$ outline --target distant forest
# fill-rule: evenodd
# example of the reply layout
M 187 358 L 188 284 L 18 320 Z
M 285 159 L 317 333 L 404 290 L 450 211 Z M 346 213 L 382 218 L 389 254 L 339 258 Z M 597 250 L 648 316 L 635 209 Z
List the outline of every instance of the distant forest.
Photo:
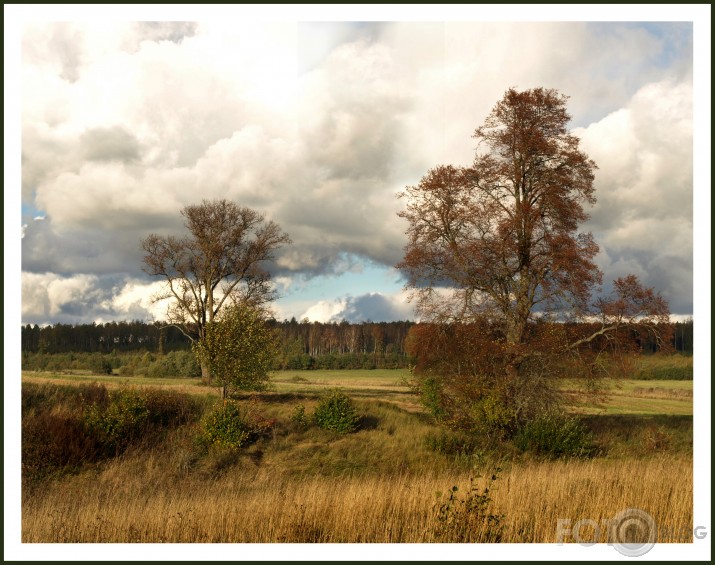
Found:
M 21 347 L 23 352 L 36 353 L 97 352 L 102 353 L 133 351 L 145 351 L 159 354 L 190 349 L 190 340 L 176 327 L 138 321 L 127 322 L 121 321 L 102 324 L 57 324 L 50 326 L 26 325 L 22 327 Z M 326 356 L 359 355 L 369 355 L 399 359 L 406 359 L 405 340 L 410 329 L 416 323 L 411 321 L 350 323 L 346 321 L 325 323 L 304 321 L 299 322 L 295 318 L 281 322 L 272 319 L 269 324 L 278 330 L 283 357 L 299 357 L 305 363 L 310 364 L 309 357 L 314 359 Z M 676 351 L 687 354 L 693 354 L 693 320 L 673 323 L 672 344 Z M 655 349 L 652 344 L 644 343 L 643 352 L 651 352 Z
M 416 323 L 407 321 L 350 323 L 345 321 L 326 323 L 304 321 L 299 322 L 295 318 L 281 322 L 272 320 L 268 323 L 278 331 L 280 344 L 276 369 L 349 368 L 397 368 L 409 365 L 411 360 L 405 351 L 405 340 L 410 328 Z M 22 353 L 52 354 L 71 353 L 115 353 L 144 351 L 159 355 L 190 349 L 190 340 L 176 327 L 138 321 L 126 322 L 121 321 L 102 324 L 82 324 L 78 325 L 60 324 L 43 327 L 27 325 L 22 327 Z

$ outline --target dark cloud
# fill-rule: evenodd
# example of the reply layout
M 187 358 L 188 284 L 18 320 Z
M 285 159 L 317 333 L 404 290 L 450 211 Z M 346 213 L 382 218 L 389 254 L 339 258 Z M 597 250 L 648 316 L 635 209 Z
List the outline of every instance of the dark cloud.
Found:
M 69 274 L 76 273 L 89 273 L 99 275 L 118 274 L 143 277 L 142 266 L 143 253 L 140 245 L 142 237 L 148 235 L 148 229 L 143 233 L 132 229 L 126 230 L 93 228 L 65 230 L 56 228 L 49 216 L 46 220 L 39 222 L 30 222 L 22 240 L 22 271 L 44 273 L 48 272 Z M 116 266 L 121 264 L 121 270 Z M 101 224 L 101 219 L 96 223 Z
M 692 314 L 694 309 L 692 288 L 693 284 L 693 257 L 688 255 L 660 254 L 655 250 L 648 250 L 629 248 L 623 248 L 617 252 L 609 255 L 601 266 L 604 271 L 603 294 L 611 293 L 613 280 L 632 274 L 636 275 L 644 286 L 653 288 L 657 292 L 661 293 L 668 302 L 672 313 L 678 315 L 685 315 Z
M 132 162 L 140 159 L 141 147 L 137 139 L 123 128 L 118 126 L 106 128 L 95 128 L 88 130 L 79 137 L 79 144 L 84 158 L 90 161 L 113 161 Z

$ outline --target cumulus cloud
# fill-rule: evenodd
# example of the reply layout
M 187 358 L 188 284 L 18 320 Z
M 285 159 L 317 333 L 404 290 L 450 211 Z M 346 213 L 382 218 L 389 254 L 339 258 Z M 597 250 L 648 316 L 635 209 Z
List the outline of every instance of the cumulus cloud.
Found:
M 599 165 L 595 184 L 598 201 L 592 212 L 592 217 L 586 228 L 592 230 L 602 248 L 598 261 L 608 280 L 630 273 L 637 274 L 645 283 L 662 291 L 670 299 L 672 311 L 685 314 L 692 309 L 693 259 L 693 140 L 692 88 L 690 84 L 665 81 L 644 85 L 623 108 L 590 125 L 575 132 L 581 139 L 584 149 Z
M 114 126 L 109 128 L 95 128 L 88 130 L 80 136 L 79 142 L 84 156 L 88 161 L 114 161 L 131 162 L 140 159 L 140 146 L 135 137 L 120 126 Z
M 311 321 L 328 322 L 339 322 L 343 320 L 353 323 L 358 323 L 368 321 L 379 322 L 401 320 L 415 320 L 414 307 L 406 300 L 406 295 L 402 293 L 390 295 L 379 293 L 369 293 L 361 296 L 348 296 L 330 301 L 324 300 L 313 305 L 301 315 L 299 319 L 307 319 Z
M 280 253 L 273 274 L 288 278 L 338 274 L 349 268 L 339 259 L 347 254 L 389 267 L 401 260 L 405 226 L 395 213 L 404 205 L 394 195 L 438 163 L 469 164 L 474 156 L 472 134 L 507 87 L 554 86 L 570 96 L 569 107 L 587 152 L 598 162 L 598 206 L 589 225 L 603 246 L 602 267 L 616 273 L 615 265 L 634 264 L 652 275 L 676 263 L 686 271 L 692 243 L 692 211 L 683 195 L 693 180 L 686 151 L 692 130 L 692 28 L 686 24 L 470 23 L 297 24 L 289 22 L 203 22 L 81 23 L 31 23 L 23 30 L 22 185 L 23 203 L 47 217 L 42 224 L 23 217 L 22 268 L 30 274 L 59 273 L 93 276 L 104 286 L 109 276 L 141 278 L 140 240 L 150 232 L 177 233 L 183 228 L 179 210 L 204 198 L 227 198 L 259 210 L 289 233 L 294 243 Z M 660 281 L 688 307 L 688 293 L 678 289 L 687 275 Z M 357 299 L 338 303 L 348 317 Z M 358 309 L 368 311 L 379 298 L 360 301 Z M 329 301 L 322 306 L 327 315 L 339 306 Z M 653 231 L 656 218 L 668 228 Z
M 141 281 L 113 276 L 99 276 L 82 274 L 66 276 L 55 273 L 35 273 L 23 272 L 21 285 L 22 295 L 22 323 L 45 323 L 49 320 L 61 323 L 101 323 L 114 320 L 143 320 L 164 319 L 166 305 L 159 302 L 154 304 L 152 297 L 163 287 L 160 282 L 148 283 Z

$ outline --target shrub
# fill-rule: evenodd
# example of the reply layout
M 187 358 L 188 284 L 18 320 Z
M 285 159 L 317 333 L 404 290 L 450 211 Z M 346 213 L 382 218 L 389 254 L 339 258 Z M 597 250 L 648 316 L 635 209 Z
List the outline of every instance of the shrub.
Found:
M 578 457 L 588 455 L 592 450 L 592 438 L 580 420 L 574 417 L 565 415 L 556 411 L 548 411 L 524 424 L 518 432 L 514 440 L 516 446 L 523 451 L 528 451 L 552 457 Z
M 201 413 L 201 404 L 193 397 L 189 394 L 181 393 L 174 391 L 155 389 L 150 388 L 145 391 L 146 406 L 148 411 L 149 423 L 153 425 L 168 428 L 182 425 L 196 421 Z
M 216 385 L 224 387 L 233 387 L 243 390 L 262 390 L 266 388 L 276 351 L 277 333 L 266 324 L 265 311 L 246 304 L 234 304 L 225 308 L 217 319 L 207 325 L 202 339 L 194 344 L 193 348 L 198 358 L 207 365 Z
M 99 447 L 94 439 L 87 434 L 81 418 L 74 414 L 45 412 L 23 415 L 21 428 L 22 448 L 22 474 L 23 484 L 42 479 L 49 475 L 79 468 L 82 463 L 94 460 L 99 452 Z
M 306 429 L 309 425 L 309 420 L 305 412 L 305 407 L 302 403 L 295 406 L 295 407 L 291 415 L 291 419 L 298 427 L 302 429 Z
M 190 351 L 172 351 L 165 355 L 159 357 L 150 363 L 146 369 L 146 376 L 154 378 L 177 377 L 188 377 L 186 378 L 199 377 L 201 374 L 201 369 L 195 355 Z
M 95 352 L 90 358 L 86 365 L 93 373 L 105 375 L 111 375 L 113 371 L 113 365 L 108 357 Z M 66 368 L 67 362 L 61 364 L 57 369 L 58 370 Z
M 321 399 L 313 414 L 313 418 L 315 422 L 320 428 L 336 432 L 342 434 L 350 433 L 357 430 L 360 418 L 355 409 L 352 400 L 343 392 L 335 390 L 331 392 L 326 396 Z
M 443 406 L 443 401 L 440 384 L 434 377 L 426 377 L 421 385 L 421 400 L 423 404 L 430 412 L 437 422 L 444 422 L 447 416 L 447 413 Z
M 249 443 L 252 434 L 249 424 L 241 412 L 237 403 L 233 401 L 227 400 L 218 406 L 204 417 L 201 423 L 201 439 L 208 444 L 218 447 L 232 449 L 237 449 Z
M 106 451 L 117 454 L 125 449 L 131 441 L 142 435 L 149 419 L 149 412 L 145 394 L 130 388 L 125 388 L 109 392 L 107 404 L 95 403 L 85 405 L 84 416 L 84 424 L 90 436 L 99 442 Z
M 464 497 L 460 498 L 458 494 L 458 487 L 454 486 L 450 489 L 446 501 L 438 505 L 436 521 L 435 536 L 439 541 L 448 542 L 485 542 L 490 543 L 502 541 L 505 527 L 505 515 L 496 514 L 491 511 L 492 500 L 490 493 L 501 469 L 497 468 L 491 476 L 488 486 L 480 490 L 472 477 L 470 480 L 470 486 Z

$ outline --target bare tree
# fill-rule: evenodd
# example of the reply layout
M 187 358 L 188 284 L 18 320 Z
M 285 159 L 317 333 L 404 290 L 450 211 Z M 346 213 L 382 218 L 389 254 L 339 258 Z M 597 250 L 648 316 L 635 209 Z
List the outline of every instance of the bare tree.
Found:
M 263 264 L 274 258 L 274 252 L 283 245 L 290 243 L 290 238 L 272 221 L 266 222 L 258 212 L 223 199 L 211 201 L 204 200 L 201 204 L 188 206 L 181 210 L 189 234 L 181 237 L 152 234 L 142 241 L 142 247 L 146 254 L 143 259 L 145 272 L 153 276 L 160 276 L 166 279 L 165 290 L 154 297 L 155 301 L 170 299 L 170 304 L 167 311 L 167 322 L 177 327 L 194 342 L 201 342 L 205 337 L 207 325 L 212 322 L 222 307 L 229 301 L 260 308 L 276 298 Z M 208 363 L 202 362 L 202 378 L 209 383 L 211 379 Z

